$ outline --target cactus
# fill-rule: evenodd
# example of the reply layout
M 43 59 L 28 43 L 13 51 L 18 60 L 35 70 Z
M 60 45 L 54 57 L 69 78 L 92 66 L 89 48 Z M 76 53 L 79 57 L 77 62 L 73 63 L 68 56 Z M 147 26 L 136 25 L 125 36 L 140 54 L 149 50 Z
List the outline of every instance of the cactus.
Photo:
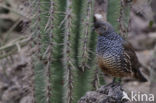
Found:
M 94 0 L 33 0 L 31 1 L 29 0 L 32 14 L 32 25 L 30 28 L 32 32 L 32 47 L 36 49 L 36 53 L 32 57 L 32 74 L 34 77 L 33 84 L 34 82 L 34 89 L 32 89 L 34 98 L 34 103 L 76 103 L 80 97 L 84 95 L 88 90 L 95 89 L 99 86 L 104 83 L 102 78 L 99 74 L 99 70 L 97 68 L 95 55 L 96 41 L 96 33 L 92 30 L 93 22 L 93 18 Z M 119 29 L 118 27 L 119 23 L 116 18 L 120 18 L 121 7 L 121 3 L 117 0 L 118 1 L 109 0 L 109 5 L 112 5 L 108 9 L 108 21 L 113 24 L 117 31 Z M 127 14 L 121 17 L 123 18 L 127 18 Z M 112 13 L 117 15 L 112 17 Z M 115 13 L 111 12 L 115 9 Z
M 75 102 L 82 96 L 83 96 L 85 92 L 91 88 L 89 84 L 91 83 L 89 83 L 90 81 L 90 77 L 89 77 L 91 74 L 90 70 L 88 70 L 89 68 L 92 69 L 90 63 L 92 62 L 88 60 L 92 59 L 91 58 L 90 51 L 90 40 L 92 39 L 91 36 L 92 38 L 91 31 L 92 33 L 91 29 L 93 13 L 93 7 L 94 1 L 92 0 L 83 0 L 82 2 L 81 15 L 80 13 L 81 19 L 80 28 L 79 41 L 80 41 L 78 45 L 78 64 L 77 68 L 78 68 L 76 72 L 76 77 L 75 82 L 76 80 L 75 87 Z M 94 38 L 93 43 L 95 39 L 96 38 Z M 94 42 L 93 46 L 95 44 Z
M 64 85 L 65 89 L 64 87 L 64 95 L 65 93 L 64 102 L 67 103 L 72 103 L 73 97 L 72 98 L 73 82 L 73 72 L 74 66 L 72 60 L 72 46 L 71 48 L 72 43 L 70 42 L 73 40 L 71 40 L 73 36 L 70 35 L 74 35 L 72 33 L 72 20 L 73 16 L 72 9 L 72 0 L 67 0 L 66 3 L 66 9 L 64 21 L 65 23 L 64 41 L 64 49 L 63 54 L 64 58 L 63 63 L 64 61 L 64 70 L 65 68 L 64 77 L 65 75 L 64 83 L 65 81 Z
M 37 47 L 38 47 L 34 62 L 32 62 L 36 65 L 34 65 L 35 77 L 34 82 L 35 88 L 34 92 L 35 96 L 35 102 L 40 103 L 50 103 L 51 101 L 55 102 L 59 102 L 57 103 L 64 101 L 59 97 L 63 97 L 63 75 L 64 69 L 63 71 L 62 57 L 63 57 L 62 53 L 63 47 L 61 44 L 63 41 L 63 27 L 59 28 L 58 28 L 63 19 L 63 16 L 57 17 L 57 15 L 63 15 L 65 4 L 66 1 L 62 0 L 59 1 L 55 0 L 46 0 L 48 1 L 40 0 L 34 0 L 36 1 L 31 1 L 33 5 L 32 8 L 34 16 L 35 15 L 32 22 L 33 22 L 34 27 L 32 27 L 33 35 L 33 40 L 37 43 Z M 38 58 L 36 58 L 37 55 Z
M 118 31 L 119 30 L 118 26 L 119 26 L 118 20 L 120 16 L 120 0 L 108 0 L 108 8 L 107 15 L 107 19 L 110 24 L 112 24 L 113 28 L 114 26 L 115 31 Z
M 129 0 L 108 0 L 108 9 L 107 18 L 108 20 L 112 25 L 115 29 L 115 31 L 121 34 L 121 36 L 126 37 L 127 35 L 129 23 L 130 17 L 131 2 L 127 1 Z M 125 34 L 126 32 L 126 36 Z

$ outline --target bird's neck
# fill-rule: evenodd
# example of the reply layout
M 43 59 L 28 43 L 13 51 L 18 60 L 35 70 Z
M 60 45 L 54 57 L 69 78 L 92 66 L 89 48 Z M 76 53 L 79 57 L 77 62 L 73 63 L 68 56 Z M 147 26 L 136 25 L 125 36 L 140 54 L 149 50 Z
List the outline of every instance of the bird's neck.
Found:
M 123 38 L 121 36 L 114 32 L 108 33 L 106 32 L 105 34 L 101 35 L 98 36 L 99 40 L 101 38 L 102 39 L 115 40 L 120 39 L 118 38 Z

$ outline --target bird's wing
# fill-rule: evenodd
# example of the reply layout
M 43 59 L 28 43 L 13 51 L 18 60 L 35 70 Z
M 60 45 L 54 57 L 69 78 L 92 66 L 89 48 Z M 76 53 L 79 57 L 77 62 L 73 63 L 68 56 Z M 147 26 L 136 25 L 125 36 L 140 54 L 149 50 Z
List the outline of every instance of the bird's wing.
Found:
M 132 46 L 128 41 L 124 41 L 123 43 L 124 53 L 125 60 L 124 60 L 128 69 L 132 71 L 136 71 L 136 69 L 139 69 L 140 64 L 137 57 L 133 47 Z

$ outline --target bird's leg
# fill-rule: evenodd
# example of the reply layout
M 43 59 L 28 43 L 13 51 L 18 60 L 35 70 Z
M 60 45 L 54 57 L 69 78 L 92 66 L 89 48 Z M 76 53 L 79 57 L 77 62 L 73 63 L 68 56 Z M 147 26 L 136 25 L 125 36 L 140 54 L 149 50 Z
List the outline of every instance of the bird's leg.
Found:
M 121 78 L 118 78 L 114 77 L 112 83 L 111 84 L 115 85 L 116 84 L 120 85 L 121 81 Z
M 114 76 L 112 83 L 114 84 L 115 83 L 117 78 L 115 77 Z

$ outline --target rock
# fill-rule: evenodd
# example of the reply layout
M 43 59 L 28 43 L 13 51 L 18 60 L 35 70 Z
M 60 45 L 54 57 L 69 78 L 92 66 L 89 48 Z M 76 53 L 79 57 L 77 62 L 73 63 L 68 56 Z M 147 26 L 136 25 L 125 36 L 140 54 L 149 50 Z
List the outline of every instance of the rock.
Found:
M 22 96 L 22 89 L 17 87 L 10 87 L 9 89 L 5 91 L 2 97 L 2 101 L 5 103 L 18 103 L 20 99 Z M 11 100 L 13 101 L 10 101 Z
M 20 103 L 32 103 L 33 99 L 34 98 L 30 96 L 27 96 L 23 97 L 20 101 Z
M 77 102 L 80 103 L 128 103 L 129 99 L 130 100 L 124 91 L 119 84 L 114 84 L 112 83 L 105 86 L 102 86 L 102 87 L 95 91 L 91 91 L 87 92 L 85 96 L 81 97 L 81 99 Z

